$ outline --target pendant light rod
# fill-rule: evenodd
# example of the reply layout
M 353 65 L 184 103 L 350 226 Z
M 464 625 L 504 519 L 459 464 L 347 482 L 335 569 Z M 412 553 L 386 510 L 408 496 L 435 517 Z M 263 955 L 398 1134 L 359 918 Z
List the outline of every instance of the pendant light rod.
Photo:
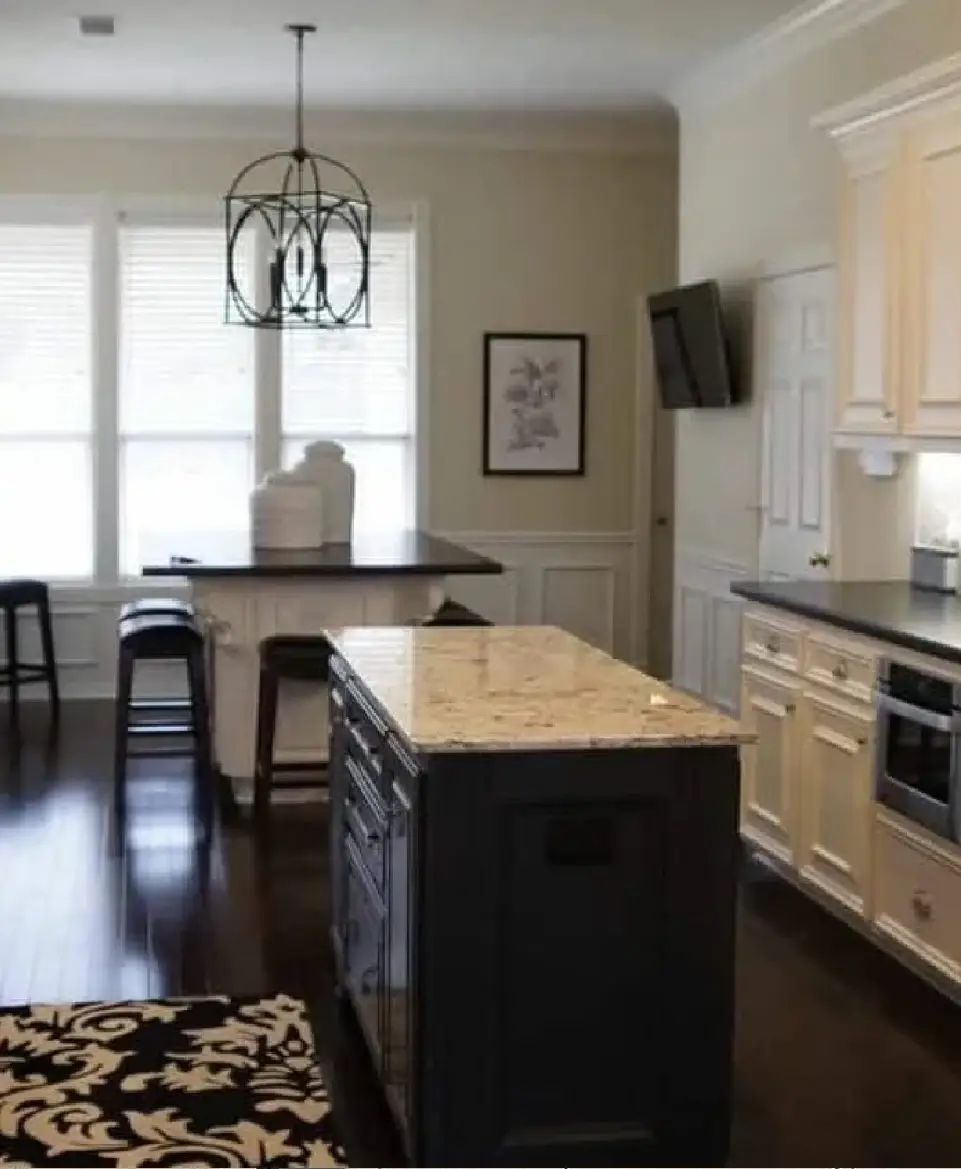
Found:
M 302 156 L 305 152 L 304 139 L 304 87 L 303 83 L 304 65 L 304 39 L 306 35 L 317 33 L 317 26 L 312 24 L 287 24 L 285 29 L 296 37 L 296 74 L 295 119 L 295 151 Z

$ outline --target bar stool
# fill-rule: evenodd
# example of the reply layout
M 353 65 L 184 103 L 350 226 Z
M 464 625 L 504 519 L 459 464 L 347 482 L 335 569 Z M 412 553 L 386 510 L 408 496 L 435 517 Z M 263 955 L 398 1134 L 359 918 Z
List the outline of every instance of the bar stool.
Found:
M 119 620 L 123 622 L 133 617 L 143 616 L 166 615 L 179 617 L 193 620 L 196 616 L 194 607 L 190 602 L 171 597 L 154 597 L 139 599 L 126 604 L 122 607 Z
M 319 685 L 328 682 L 331 647 L 324 636 L 277 635 L 263 639 L 260 644 L 260 665 L 257 710 L 256 755 L 254 791 L 254 816 L 262 826 L 269 811 L 272 792 L 275 786 L 293 790 L 305 790 L 326 787 L 326 780 L 318 781 L 317 773 L 326 769 L 326 760 L 320 759 L 295 763 L 278 764 L 274 757 L 279 692 L 281 680 L 313 681 Z M 302 777 L 312 773 L 315 778 L 312 782 Z
M 197 801 L 205 835 L 212 829 L 214 786 L 204 640 L 196 624 L 190 618 L 158 613 L 129 617 L 118 624 L 119 642 L 115 734 L 115 803 L 121 819 L 125 810 L 127 761 L 131 758 L 192 754 L 194 758 Z M 151 700 L 135 701 L 132 697 L 135 669 L 140 661 L 183 661 L 188 674 L 189 698 L 185 700 Z M 175 744 L 136 750 L 131 748 L 131 738 L 162 739 L 185 736 L 193 742 L 187 747 Z M 182 712 L 183 717 L 166 721 L 139 721 L 138 715 Z
M 60 697 L 54 646 L 48 586 L 42 581 L 26 579 L 0 581 L 0 608 L 3 612 L 5 635 L 6 662 L 0 669 L 0 686 L 6 686 L 9 692 L 9 715 L 12 726 L 17 726 L 19 719 L 19 689 L 21 685 L 44 682 L 48 685 L 51 717 L 55 725 L 60 719 Z M 35 606 L 39 629 L 42 657 L 42 663 L 30 663 L 22 661 L 19 654 L 18 612 L 22 607 Z

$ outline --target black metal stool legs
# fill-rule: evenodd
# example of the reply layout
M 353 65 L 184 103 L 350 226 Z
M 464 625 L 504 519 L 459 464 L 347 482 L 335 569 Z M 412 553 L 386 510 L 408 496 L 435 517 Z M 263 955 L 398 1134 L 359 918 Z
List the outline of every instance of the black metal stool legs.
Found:
M 273 764 L 279 684 L 279 677 L 267 662 L 262 662 L 259 675 L 255 761 L 254 800 L 254 817 L 261 825 L 265 822 L 269 811 L 273 778 Z
M 134 655 L 122 644 L 119 652 L 115 714 L 114 796 L 115 810 L 120 821 L 124 819 L 126 808 L 126 771 L 128 747 L 128 719 L 132 696 L 134 661 Z
M 38 616 L 43 662 L 43 666 L 47 673 L 51 716 L 54 722 L 58 722 L 60 715 L 60 698 L 58 677 L 54 647 L 51 609 L 48 595 L 44 595 L 38 602 Z
M 7 605 L 4 611 L 4 621 L 6 664 L 6 674 L 8 690 L 8 714 L 11 728 L 15 730 L 19 727 L 19 696 L 20 666 L 18 650 L 18 625 L 17 612 L 13 605 Z
M 189 685 L 191 717 L 195 744 L 195 792 L 198 811 L 205 837 L 209 837 L 213 831 L 214 815 L 214 789 L 215 779 L 213 766 L 210 731 L 210 716 L 206 670 L 206 655 L 202 647 L 188 657 L 187 666 Z

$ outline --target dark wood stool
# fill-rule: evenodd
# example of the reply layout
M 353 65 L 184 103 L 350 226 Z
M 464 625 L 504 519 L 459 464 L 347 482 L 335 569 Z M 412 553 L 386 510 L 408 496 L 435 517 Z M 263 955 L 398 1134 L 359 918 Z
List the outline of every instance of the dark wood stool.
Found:
M 211 830 L 213 822 L 214 777 L 213 772 L 204 639 L 197 625 L 188 618 L 162 614 L 133 616 L 120 622 L 115 734 L 115 801 L 121 818 L 125 810 L 127 760 L 136 757 L 193 754 L 198 807 L 205 833 Z M 188 674 L 189 696 L 188 700 L 132 700 L 135 667 L 140 661 L 178 660 L 184 662 Z M 183 736 L 190 737 L 191 746 L 172 744 L 157 746 L 157 740 Z M 159 721 L 152 719 L 143 722 L 138 716 L 182 712 L 182 717 Z M 153 747 L 132 750 L 130 740 L 135 738 L 154 739 Z
M 59 720 L 60 700 L 48 586 L 43 581 L 24 579 L 0 581 L 0 608 L 3 612 L 4 621 L 6 662 L 0 669 L 0 686 L 5 686 L 9 693 L 9 715 L 12 726 L 19 724 L 19 689 L 21 685 L 43 682 L 48 686 L 51 716 L 55 723 Z M 42 663 L 28 663 L 21 660 L 19 654 L 18 611 L 24 607 L 35 607 L 39 628 L 42 656 Z
M 260 644 L 260 666 L 257 709 L 256 762 L 254 789 L 254 814 L 259 823 L 264 824 L 269 811 L 272 791 L 275 786 L 303 790 L 325 787 L 326 781 L 319 782 L 316 774 L 326 768 L 326 760 L 281 764 L 275 761 L 274 752 L 280 680 L 294 680 L 327 683 L 329 676 L 330 645 L 324 636 L 279 635 L 263 639 Z M 315 775 L 312 782 L 304 777 L 309 774 Z

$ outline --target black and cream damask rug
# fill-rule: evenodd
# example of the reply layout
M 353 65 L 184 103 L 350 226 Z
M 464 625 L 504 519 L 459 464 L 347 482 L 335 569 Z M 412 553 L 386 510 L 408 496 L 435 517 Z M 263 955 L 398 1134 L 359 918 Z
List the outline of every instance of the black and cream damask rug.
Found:
M 39 1166 L 224 1166 L 307 1167 L 341 1166 L 346 1163 L 335 1133 L 328 1095 L 316 1063 L 312 1034 L 303 1004 L 285 996 L 261 999 L 214 998 L 28 1007 L 0 1011 L 0 1165 Z

